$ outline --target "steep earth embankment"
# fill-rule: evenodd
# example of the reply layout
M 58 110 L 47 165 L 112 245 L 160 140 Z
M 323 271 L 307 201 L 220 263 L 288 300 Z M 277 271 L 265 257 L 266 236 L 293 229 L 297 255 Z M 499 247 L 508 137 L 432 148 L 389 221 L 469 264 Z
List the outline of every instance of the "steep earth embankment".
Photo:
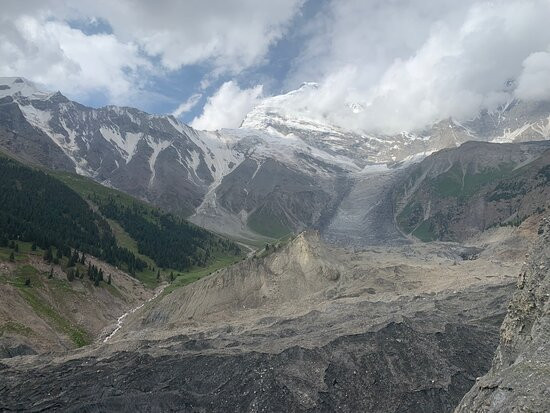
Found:
M 29 253 L 28 259 L 18 258 L 18 262 L 0 261 L 0 341 L 0 358 L 29 354 L 49 352 L 61 352 L 88 344 L 107 332 L 110 326 L 115 324 L 118 316 L 148 299 L 153 294 L 138 281 L 116 268 L 89 256 L 86 261 L 104 272 L 106 281 L 110 277 L 110 283 L 104 282 L 97 286 L 87 278 L 77 278 L 69 282 L 67 278 L 66 270 L 59 265 L 52 265 L 43 261 L 42 256 Z

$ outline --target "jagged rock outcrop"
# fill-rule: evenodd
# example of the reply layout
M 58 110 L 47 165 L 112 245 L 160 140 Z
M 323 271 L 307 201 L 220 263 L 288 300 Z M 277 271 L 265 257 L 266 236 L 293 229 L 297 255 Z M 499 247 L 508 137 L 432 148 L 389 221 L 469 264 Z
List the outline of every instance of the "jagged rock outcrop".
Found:
M 491 370 L 484 376 L 480 378 L 455 410 L 456 413 L 477 412 L 492 413 L 523 412 L 550 412 L 550 237 L 550 216 L 542 221 L 539 231 L 540 238 L 527 259 L 518 278 L 517 289 L 510 303 L 507 315 L 502 325 L 500 335 L 500 344 L 495 354 Z

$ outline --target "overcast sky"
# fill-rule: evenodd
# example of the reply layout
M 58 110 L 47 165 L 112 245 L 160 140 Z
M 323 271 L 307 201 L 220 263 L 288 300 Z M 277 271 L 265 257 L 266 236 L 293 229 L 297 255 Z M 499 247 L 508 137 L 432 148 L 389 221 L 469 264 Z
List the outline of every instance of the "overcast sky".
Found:
M 417 129 L 444 118 L 468 119 L 484 108 L 491 110 L 513 98 L 540 100 L 550 100 L 550 0 L 276 0 L 131 1 L 85 0 L 3 0 L 0 18 L 0 76 L 24 76 L 51 90 L 60 90 L 71 98 L 92 106 L 115 104 L 134 106 L 153 113 L 173 113 L 184 121 L 202 129 L 237 127 L 250 109 L 264 98 L 297 88 L 303 82 L 318 82 L 320 87 L 296 98 L 287 109 L 306 113 L 310 116 L 358 130 L 388 133 Z M 363 111 L 355 113 L 349 108 L 352 104 Z

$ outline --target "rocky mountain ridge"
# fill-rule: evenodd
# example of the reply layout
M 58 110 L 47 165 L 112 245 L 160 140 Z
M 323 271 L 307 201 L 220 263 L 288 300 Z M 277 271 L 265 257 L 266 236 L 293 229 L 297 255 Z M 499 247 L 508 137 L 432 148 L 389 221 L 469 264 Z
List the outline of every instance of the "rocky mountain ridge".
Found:
M 283 110 L 288 98 L 303 93 L 301 89 L 266 100 L 247 115 L 241 128 L 211 132 L 194 130 L 171 116 L 150 115 L 133 108 L 109 106 L 95 109 L 70 101 L 60 93 L 43 93 L 30 82 L 20 78 L 3 78 L 0 82 L 0 147 L 20 159 L 56 169 L 71 170 L 185 216 L 200 225 L 250 243 L 256 243 L 307 228 L 334 228 L 342 226 L 358 227 L 350 216 L 358 213 L 354 199 L 369 199 L 377 191 L 365 187 L 365 179 L 394 182 L 394 171 L 437 150 L 458 145 L 469 140 L 496 141 L 518 141 L 548 139 L 550 106 L 544 102 L 538 104 L 514 101 L 494 113 L 485 112 L 469 122 L 441 121 L 425 131 L 388 136 L 362 134 L 311 119 L 301 113 L 293 113 Z M 353 236 L 345 241 L 362 243 L 361 237 Z M 336 234 L 330 238 L 346 238 Z

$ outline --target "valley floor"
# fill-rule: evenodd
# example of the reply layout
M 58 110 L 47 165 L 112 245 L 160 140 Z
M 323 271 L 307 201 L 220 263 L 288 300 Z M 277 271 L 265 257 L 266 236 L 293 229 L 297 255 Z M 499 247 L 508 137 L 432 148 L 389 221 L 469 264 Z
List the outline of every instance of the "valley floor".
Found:
M 259 258 L 252 257 L 186 286 L 163 294 L 128 317 L 120 331 L 106 343 L 98 343 L 67 354 L 12 358 L 0 361 L 0 410 L 128 411 L 151 410 L 172 411 L 291 411 L 450 412 L 476 380 L 488 370 L 499 339 L 498 333 L 519 272 L 522 259 L 536 231 L 526 222 L 520 229 L 502 228 L 491 230 L 466 245 L 435 243 L 348 250 L 326 245 L 316 233 L 303 233 L 287 244 Z

